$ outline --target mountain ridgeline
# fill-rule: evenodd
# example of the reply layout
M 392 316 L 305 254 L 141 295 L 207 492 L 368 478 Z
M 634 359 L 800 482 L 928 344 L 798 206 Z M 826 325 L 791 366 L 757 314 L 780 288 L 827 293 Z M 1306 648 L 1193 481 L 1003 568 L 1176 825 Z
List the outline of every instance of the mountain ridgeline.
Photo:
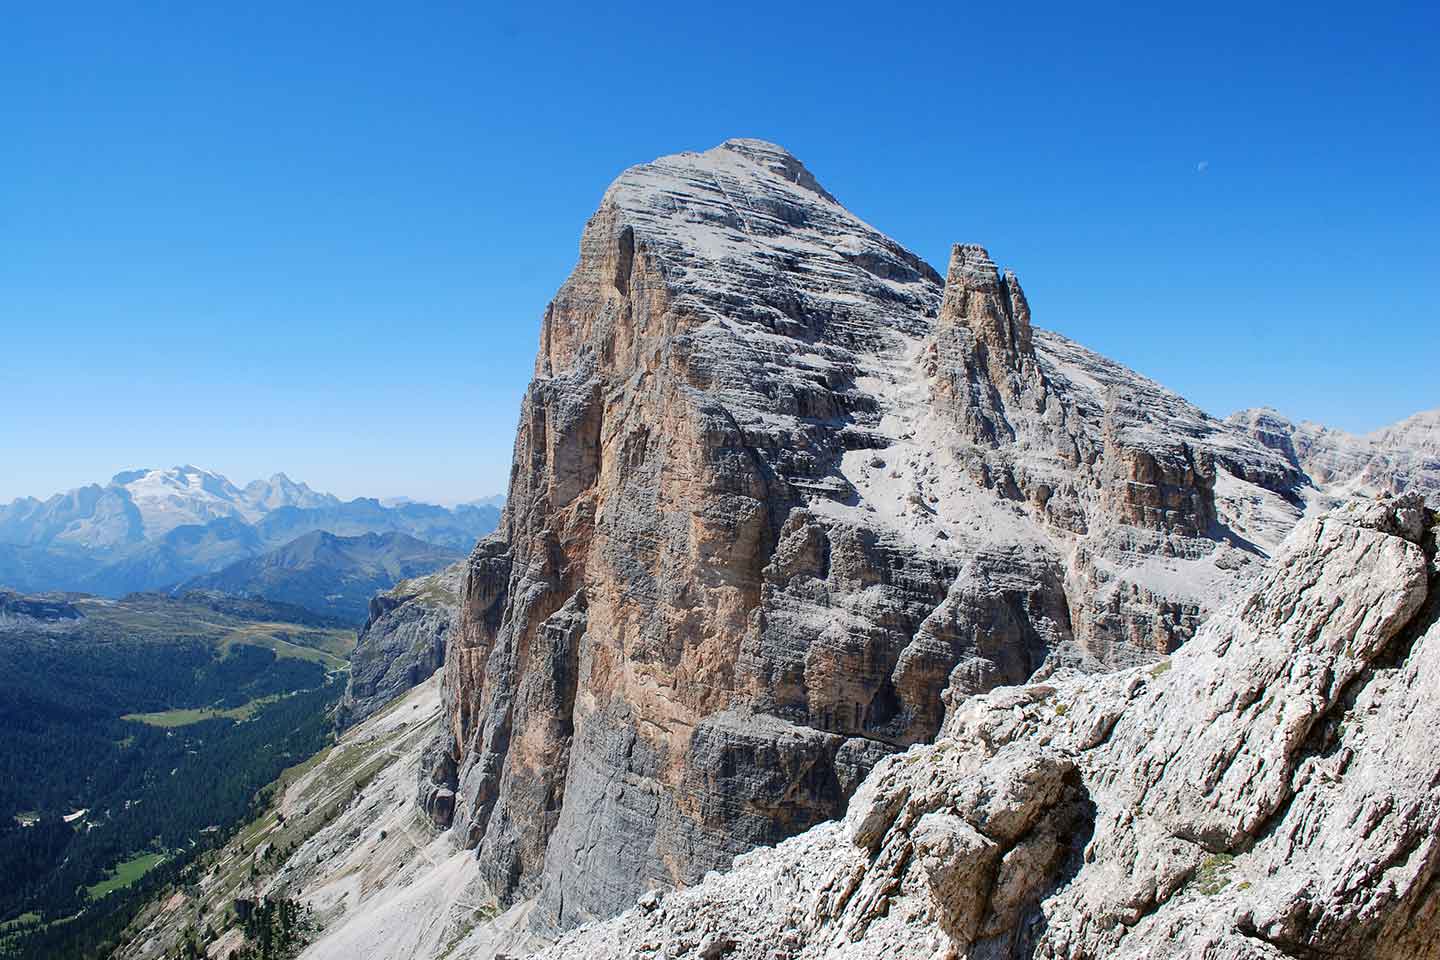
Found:
M 611 185 L 582 233 L 577 266 L 544 312 L 533 379 L 523 399 L 505 513 L 456 571 L 397 588 L 372 604 L 342 716 L 354 718 L 339 745 L 358 752 L 394 742 L 373 782 L 259 881 L 256 893 L 313 904 L 322 927 L 302 955 L 313 960 L 547 956 L 759 960 L 888 956 L 1100 959 L 1115 956 L 1437 956 L 1405 923 L 1433 931 L 1440 911 L 1434 783 L 1401 762 L 1440 746 L 1428 712 L 1413 736 L 1385 732 L 1425 707 L 1436 597 L 1435 534 L 1440 481 L 1430 413 L 1361 439 L 1251 410 L 1222 422 L 1154 382 L 1035 324 L 1019 278 L 975 244 L 956 244 L 943 274 L 845 209 L 794 156 L 770 142 L 735 140 L 629 168 Z M 197 888 L 154 904 L 119 956 L 153 960 L 188 926 L 224 919 L 226 874 L 286 829 L 264 818 L 208 866 Z M 383 707 L 443 654 L 443 675 Z M 1357 749 L 1375 750 L 1360 781 L 1342 779 Z
M 1033 323 L 1021 282 L 977 245 L 955 245 L 945 276 L 844 209 L 792 155 L 769 143 L 737 139 L 705 153 L 675 155 L 627 170 L 609 189 L 581 238 L 579 263 L 544 314 L 535 374 L 523 404 L 505 519 L 473 552 L 444 672 L 447 728 L 429 754 L 423 803 L 478 856 L 479 872 L 503 906 L 529 904 L 531 929 L 554 932 L 613 914 L 650 889 L 688 885 L 742 853 L 843 814 L 849 797 L 877 761 L 940 733 L 948 703 L 1030 679 L 1153 663 L 1189 640 L 1218 605 L 1242 589 L 1304 513 L 1366 488 L 1365 476 L 1317 477 L 1244 425 L 1216 420 L 1161 386 Z M 1437 464 L 1420 456 L 1416 469 L 1433 478 Z
M 432 572 L 461 558 L 461 552 L 426 543 L 406 534 L 393 532 L 341 537 L 321 530 L 303 535 L 273 551 L 234 563 L 219 571 L 189 580 L 179 590 L 208 590 L 240 596 L 260 596 L 272 601 L 290 603 L 355 624 L 365 623 L 372 598 L 400 581 Z
M 135 470 L 117 474 L 108 484 L 87 486 L 43 500 L 22 498 L 0 508 L 0 583 L 23 592 L 70 591 L 112 596 L 167 588 L 282 547 L 307 534 L 323 531 L 343 538 L 381 532 L 402 534 L 447 550 L 465 552 L 498 522 L 499 509 L 491 504 L 444 507 L 408 501 L 388 505 L 368 497 L 345 501 L 316 491 L 281 474 L 240 488 L 218 475 L 188 465 L 164 470 Z

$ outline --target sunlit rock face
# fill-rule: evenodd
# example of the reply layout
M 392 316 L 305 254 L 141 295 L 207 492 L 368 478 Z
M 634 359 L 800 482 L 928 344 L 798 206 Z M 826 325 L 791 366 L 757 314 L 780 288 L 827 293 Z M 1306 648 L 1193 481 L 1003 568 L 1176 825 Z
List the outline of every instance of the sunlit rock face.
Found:
M 653 957 L 743 960 L 867 960 L 882 957 L 1090 960 L 1174 958 L 1245 960 L 1316 957 L 1434 960 L 1440 956 L 1440 700 L 1440 564 L 1436 558 L 1437 518 L 1412 494 L 1393 500 L 1351 500 L 1323 518 L 1303 521 L 1267 570 L 1168 661 L 1114 673 L 1006 688 L 954 701 L 936 742 L 881 761 L 857 791 L 844 818 L 736 859 L 733 870 L 684 891 L 649 895 L 620 917 L 573 932 L 535 960 L 636 960 Z
M 773 144 L 737 139 L 705 152 L 669 156 L 621 174 L 584 230 L 577 267 L 545 312 L 534 378 L 523 402 L 504 522 L 471 555 L 443 675 L 448 729 L 427 755 L 421 799 L 477 852 L 483 875 L 504 902 L 536 897 L 535 923 L 555 930 L 613 914 L 650 888 L 692 883 L 740 853 L 842 815 L 855 787 L 880 758 L 939 733 L 947 700 L 1032 678 L 1153 661 L 1190 638 L 1219 599 L 1249 577 L 1300 516 L 1310 487 L 1295 461 L 1134 373 L 1033 324 L 1019 281 L 976 245 L 955 246 L 945 277 L 843 208 L 794 157 Z
M 1274 410 L 1254 407 L 1232 415 L 1226 422 L 1250 434 L 1254 439 L 1284 456 L 1292 464 L 1304 471 L 1326 502 L 1335 502 L 1347 496 L 1416 493 L 1426 498 L 1431 508 L 1440 508 L 1440 409 L 1421 412 L 1369 434 L 1357 435 L 1311 422 L 1294 423 Z

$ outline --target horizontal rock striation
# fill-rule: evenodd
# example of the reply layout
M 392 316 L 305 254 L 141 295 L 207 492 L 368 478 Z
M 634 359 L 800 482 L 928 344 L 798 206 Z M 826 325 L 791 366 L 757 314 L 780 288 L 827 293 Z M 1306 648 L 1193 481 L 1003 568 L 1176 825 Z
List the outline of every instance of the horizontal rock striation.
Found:
M 1035 326 L 1021 284 L 977 246 L 956 246 L 945 277 L 844 209 L 794 157 L 770 143 L 736 139 L 704 153 L 671 156 L 627 170 L 608 190 L 581 238 L 579 264 L 546 310 L 533 380 L 523 402 L 502 526 L 471 554 L 443 679 L 447 729 L 426 757 L 423 804 L 477 851 L 482 873 L 504 904 L 534 898 L 534 923 L 552 931 L 610 915 L 648 889 L 692 883 L 740 853 L 841 815 L 854 787 L 880 758 L 938 735 L 946 701 L 1029 679 L 1153 661 L 1192 637 L 1217 599 L 1247 579 L 1300 516 L 1310 485 L 1297 463 L 1140 376 Z
M 1432 695 L 1440 675 L 1440 563 L 1436 557 L 1437 518 L 1414 495 L 1394 501 L 1351 501 L 1325 518 L 1303 522 L 1253 590 L 1211 620 L 1173 659 L 1115 674 L 998 690 L 954 703 L 938 742 L 883 760 L 856 793 L 846 818 L 737 859 L 733 870 L 683 892 L 648 895 L 621 917 L 568 935 L 538 960 L 726 957 L 734 960 L 897 957 L 1083 960 L 1201 956 L 1215 960 L 1339 957 L 1422 960 L 1440 957 L 1440 706 Z
M 1354 495 L 1418 493 L 1426 498 L 1431 507 L 1440 507 L 1440 409 L 1422 412 L 1367 435 L 1356 435 L 1310 422 L 1294 423 L 1272 409 L 1254 408 L 1235 413 L 1226 421 L 1285 457 L 1288 462 L 1305 472 L 1308 479 L 1332 502 Z

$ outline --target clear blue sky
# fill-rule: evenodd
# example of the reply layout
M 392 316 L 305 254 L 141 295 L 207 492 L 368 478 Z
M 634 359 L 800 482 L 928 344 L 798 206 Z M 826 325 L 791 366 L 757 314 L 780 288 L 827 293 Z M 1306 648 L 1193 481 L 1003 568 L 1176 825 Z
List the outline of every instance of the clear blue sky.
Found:
M 1440 58 L 1435 4 L 1056 5 L 900 4 L 352 4 L 8 4 L 0 42 L 0 498 L 53 492 L 133 466 L 194 462 L 244 481 L 279 470 L 341 494 L 463 499 L 504 490 L 520 396 L 529 378 L 543 308 L 574 262 L 579 232 L 609 181 L 628 164 L 737 136 L 759 136 L 788 146 L 848 207 L 941 267 L 952 241 L 980 241 L 1022 277 L 1037 320 L 1168 384 L 1219 416 L 1255 403 L 1358 431 L 1440 404 Z

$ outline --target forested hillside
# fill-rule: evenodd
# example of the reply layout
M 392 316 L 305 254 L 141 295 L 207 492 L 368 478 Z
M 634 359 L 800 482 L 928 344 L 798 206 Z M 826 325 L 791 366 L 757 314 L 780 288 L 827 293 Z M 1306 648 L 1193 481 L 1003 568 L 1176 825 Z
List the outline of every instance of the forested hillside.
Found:
M 86 598 L 22 598 L 9 594 L 0 605 L 0 728 L 7 731 L 6 749 L 0 752 L 0 889 L 0 956 L 20 958 L 99 957 L 150 891 L 179 879 L 196 854 L 219 843 L 262 802 L 262 791 L 283 769 L 315 754 L 329 739 L 329 711 L 343 689 L 343 654 L 353 639 L 348 630 L 276 619 L 289 611 L 261 603 L 223 604 L 201 595 L 182 600 L 146 595 L 115 602 Z

